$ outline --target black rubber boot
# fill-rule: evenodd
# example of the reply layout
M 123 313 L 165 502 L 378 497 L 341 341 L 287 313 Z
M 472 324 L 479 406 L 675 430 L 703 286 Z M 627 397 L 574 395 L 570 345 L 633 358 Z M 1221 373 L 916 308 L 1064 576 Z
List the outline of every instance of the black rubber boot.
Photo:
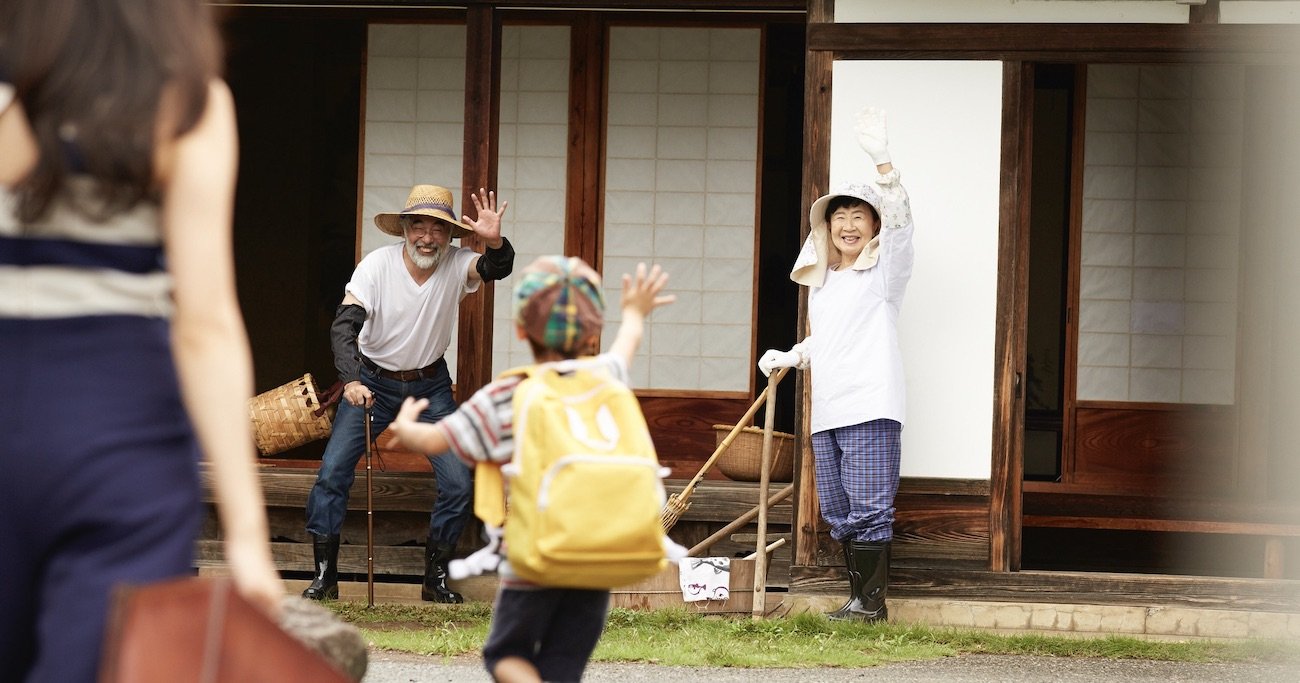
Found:
M 311 532 L 313 543 L 313 551 L 316 573 L 310 586 L 302 592 L 302 597 L 313 600 L 338 599 L 337 562 L 340 539 L 338 535 L 319 535 Z
M 426 541 L 425 558 L 425 570 L 421 594 L 421 600 L 442 603 L 463 603 L 463 598 L 460 594 L 450 590 L 446 583 L 448 576 L 448 564 L 452 557 L 454 549 L 451 545 L 438 543 L 431 537 Z
M 839 620 L 854 620 L 870 622 L 887 620 L 888 616 L 886 602 L 891 549 L 891 542 L 850 541 L 847 548 L 856 571 L 860 576 L 859 583 L 850 602 L 841 609 L 843 616 L 830 616 L 829 618 Z
M 842 545 L 849 582 L 849 596 L 845 603 L 839 609 L 826 614 L 830 620 L 840 620 L 851 619 L 851 607 L 859 601 L 857 596 L 862 579 L 861 573 L 857 571 L 855 557 L 851 550 L 849 541 L 843 541 Z

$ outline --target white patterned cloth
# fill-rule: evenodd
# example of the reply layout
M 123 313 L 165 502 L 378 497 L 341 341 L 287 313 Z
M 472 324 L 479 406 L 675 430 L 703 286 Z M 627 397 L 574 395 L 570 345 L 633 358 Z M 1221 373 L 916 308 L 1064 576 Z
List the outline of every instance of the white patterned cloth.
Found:
M 679 560 L 679 579 L 684 602 L 693 602 L 709 600 L 725 600 L 729 599 L 730 573 L 730 557 L 687 557 Z

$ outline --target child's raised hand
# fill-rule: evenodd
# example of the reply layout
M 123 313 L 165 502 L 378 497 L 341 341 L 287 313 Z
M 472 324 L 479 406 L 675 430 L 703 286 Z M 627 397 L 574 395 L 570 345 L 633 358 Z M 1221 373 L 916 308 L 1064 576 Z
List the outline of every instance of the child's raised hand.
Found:
M 417 423 L 420 415 L 429 405 L 429 400 L 425 398 L 416 399 L 408 396 L 404 401 L 400 409 L 389 428 L 393 433 L 393 445 L 397 447 L 408 447 L 410 444 L 403 444 L 403 437 L 408 427 Z
M 622 308 L 626 311 L 630 310 L 638 312 L 643 316 L 648 316 L 655 308 L 672 303 L 676 300 L 675 295 L 658 296 L 666 284 L 669 276 L 657 264 L 652 266 L 648 273 L 645 263 L 638 263 L 635 274 L 623 274 L 622 279 Z

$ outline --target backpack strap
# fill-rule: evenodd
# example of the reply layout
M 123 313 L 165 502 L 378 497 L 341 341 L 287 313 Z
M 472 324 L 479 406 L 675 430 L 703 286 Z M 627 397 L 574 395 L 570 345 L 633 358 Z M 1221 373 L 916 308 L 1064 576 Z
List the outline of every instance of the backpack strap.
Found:
M 481 462 L 476 465 L 475 476 L 474 512 L 477 517 L 489 526 L 500 528 L 504 526 L 507 512 L 507 503 L 505 493 L 505 478 L 500 464 Z M 539 376 L 557 364 L 551 363 L 522 366 L 506 370 L 498 375 L 498 379 L 516 376 L 521 377 L 520 384 L 516 386 L 516 393 L 524 388 L 524 383 L 528 380 Z M 567 364 L 575 361 L 561 361 Z
M 491 527 L 500 528 L 504 526 L 506 514 L 505 483 L 500 464 L 481 462 L 476 465 L 475 474 L 475 486 L 474 503 L 475 515 L 486 524 Z
M 479 462 L 475 468 L 474 512 L 477 517 L 490 527 L 500 528 L 504 527 L 507 511 L 507 504 L 505 494 L 505 479 L 499 463 Z M 540 366 L 530 365 L 509 369 L 499 374 L 498 379 L 517 376 L 521 377 L 520 385 L 515 386 L 517 392 L 524 381 L 533 376 Z

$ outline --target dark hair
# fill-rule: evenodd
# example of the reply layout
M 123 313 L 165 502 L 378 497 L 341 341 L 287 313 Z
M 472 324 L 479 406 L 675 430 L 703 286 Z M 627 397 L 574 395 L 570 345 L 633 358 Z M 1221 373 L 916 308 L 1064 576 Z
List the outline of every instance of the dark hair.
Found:
M 824 218 L 828 223 L 832 215 L 841 208 L 848 208 L 855 207 L 860 205 L 868 208 L 876 223 L 878 225 L 880 221 L 879 215 L 876 209 L 867 202 L 859 198 L 849 195 L 837 195 L 829 200 L 826 209 Z
M 104 219 L 153 197 L 155 140 L 171 140 L 193 129 L 205 109 L 209 82 L 220 74 L 221 43 L 209 9 L 203 0 L 6 0 L 0 3 L 0 62 L 7 71 L 32 128 L 39 151 L 39 162 L 17 186 L 19 220 L 29 222 L 40 219 L 74 174 L 85 174 L 96 180 L 94 197 L 77 197 L 73 208 L 92 218 Z

